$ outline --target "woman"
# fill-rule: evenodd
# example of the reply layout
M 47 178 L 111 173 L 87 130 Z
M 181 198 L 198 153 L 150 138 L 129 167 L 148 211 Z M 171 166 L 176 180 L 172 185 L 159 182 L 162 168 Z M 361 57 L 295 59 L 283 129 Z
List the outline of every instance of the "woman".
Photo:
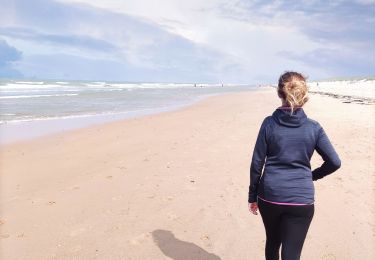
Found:
M 300 255 L 307 232 L 314 214 L 314 188 L 313 181 L 320 179 L 340 168 L 341 162 L 321 125 L 317 121 L 307 118 L 302 107 L 308 100 L 308 91 L 305 77 L 298 72 L 285 72 L 279 79 L 277 92 L 282 101 L 282 106 L 276 109 L 271 116 L 266 117 L 261 125 L 254 149 L 250 169 L 250 181 L 248 201 L 250 212 L 256 215 L 258 207 L 265 227 L 266 237 L 265 255 L 267 260 L 279 259 L 279 250 L 281 245 L 281 257 L 285 260 L 300 259 Z M 311 171 L 310 161 L 315 149 L 325 162 L 321 166 Z M 264 169 L 262 174 L 263 165 Z

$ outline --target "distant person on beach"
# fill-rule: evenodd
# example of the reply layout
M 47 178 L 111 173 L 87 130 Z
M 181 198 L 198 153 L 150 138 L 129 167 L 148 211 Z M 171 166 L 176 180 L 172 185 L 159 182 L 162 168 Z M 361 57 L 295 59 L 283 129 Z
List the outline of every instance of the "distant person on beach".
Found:
M 250 169 L 250 182 L 248 198 L 249 211 L 257 216 L 258 207 L 262 218 L 266 234 L 265 256 L 267 260 L 274 260 L 279 259 L 279 250 L 281 245 L 281 259 L 286 260 L 295 260 L 300 259 L 303 244 L 314 214 L 314 187 L 313 182 L 324 177 L 340 168 L 341 161 L 324 130 L 318 122 L 308 118 L 302 107 L 308 100 L 308 91 L 305 77 L 298 72 L 287 72 L 279 77 L 277 92 L 282 102 L 282 106 L 277 108 L 272 115 L 265 118 L 261 125 L 254 149 Z M 325 162 L 321 166 L 311 171 L 310 161 L 315 149 Z

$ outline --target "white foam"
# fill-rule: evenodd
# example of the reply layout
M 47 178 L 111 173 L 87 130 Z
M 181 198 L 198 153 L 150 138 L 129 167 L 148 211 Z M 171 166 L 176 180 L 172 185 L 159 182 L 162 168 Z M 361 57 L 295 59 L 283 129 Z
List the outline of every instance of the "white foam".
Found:
M 59 81 L 58 81 L 54 83 L 59 84 L 65 85 L 70 84 L 69 82 Z
M 45 83 L 42 81 L 15 81 L 16 84 L 24 84 L 37 85 L 41 85 Z
M 59 88 L 63 87 L 61 85 L 53 84 L 30 84 L 12 83 L 8 83 L 5 85 L 0 85 L 0 90 L 15 89 L 44 89 L 55 88 Z
M 12 99 L 27 98 L 31 98 L 48 97 L 66 96 L 76 96 L 79 94 L 72 93 L 70 94 L 52 94 L 34 95 L 23 95 L 5 96 L 0 96 L 0 99 Z
M 22 93 L 39 92 L 44 92 L 42 93 L 49 92 L 54 92 L 58 91 L 65 92 L 80 92 L 83 90 L 77 89 L 68 88 L 64 89 L 63 88 L 58 90 L 54 89 L 42 89 L 44 90 L 36 89 L 19 89 L 1 90 L 0 94 L 1 93 Z

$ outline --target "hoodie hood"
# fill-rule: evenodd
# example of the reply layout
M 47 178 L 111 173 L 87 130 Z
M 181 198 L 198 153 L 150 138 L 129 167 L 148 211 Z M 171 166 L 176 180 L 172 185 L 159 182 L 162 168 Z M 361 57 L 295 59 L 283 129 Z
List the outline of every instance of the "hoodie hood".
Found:
M 291 110 L 290 108 L 277 108 L 272 115 L 273 118 L 278 124 L 289 127 L 298 127 L 302 125 L 307 119 L 307 117 L 302 108 L 296 108 L 292 115 L 290 114 Z

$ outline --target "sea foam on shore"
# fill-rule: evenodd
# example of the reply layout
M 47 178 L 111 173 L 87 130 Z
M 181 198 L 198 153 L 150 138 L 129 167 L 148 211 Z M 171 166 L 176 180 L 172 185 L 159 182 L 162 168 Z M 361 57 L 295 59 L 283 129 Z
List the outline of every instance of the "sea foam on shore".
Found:
M 166 83 L 134 83 L 112 82 L 68 81 L 35 81 L 13 80 L 1 80 L 0 85 L 0 99 L 1 103 L 0 120 L 0 143 L 7 143 L 15 140 L 31 138 L 51 133 L 73 129 L 101 123 L 172 110 L 191 104 L 205 97 L 230 92 L 247 91 L 257 89 L 250 85 L 220 84 Z

